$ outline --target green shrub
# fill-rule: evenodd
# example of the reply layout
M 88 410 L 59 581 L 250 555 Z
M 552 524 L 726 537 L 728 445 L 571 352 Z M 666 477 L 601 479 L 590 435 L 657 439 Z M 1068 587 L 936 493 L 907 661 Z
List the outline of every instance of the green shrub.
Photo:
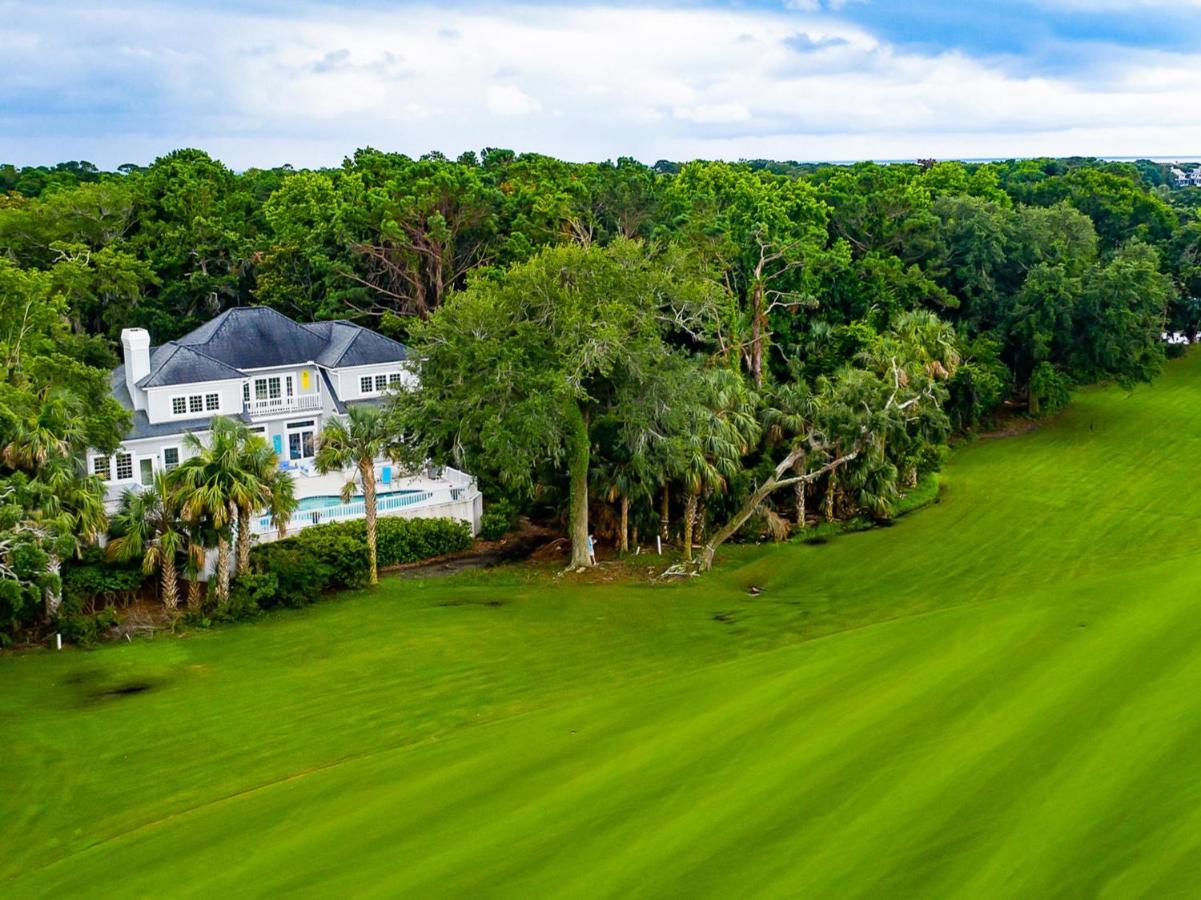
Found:
M 500 540 L 510 529 L 510 521 L 503 513 L 489 510 L 484 512 L 481 518 L 480 535 L 482 539 L 489 541 Z
M 419 519 L 386 518 L 377 521 L 377 563 L 382 567 L 399 565 L 469 549 L 472 542 L 469 526 L 461 521 L 447 518 Z M 365 523 L 350 523 L 361 527 L 365 538 Z
M 326 563 L 303 550 L 289 539 L 256 547 L 252 552 L 252 563 L 259 574 L 274 576 L 276 583 L 276 593 L 272 598 L 258 597 L 255 602 L 264 610 L 277 607 L 298 608 L 311 602 L 323 592 L 330 588 L 333 580 L 333 571 Z
M 64 605 L 52 622 L 53 630 L 62 635 L 64 642 L 86 647 L 94 645 L 103 633 L 118 624 L 119 620 L 115 610 L 112 606 L 106 606 L 95 614 L 85 614 Z
M 274 576 L 276 583 L 274 595 L 269 597 L 265 582 L 256 582 L 253 601 L 258 608 L 299 607 L 311 602 L 328 590 L 361 587 L 367 583 L 369 575 L 365 521 L 356 520 L 310 527 L 289 538 L 257 546 L 252 549 L 252 569 L 261 576 Z M 472 540 L 467 523 L 447 518 L 425 519 L 382 518 L 377 521 L 377 563 L 383 567 L 403 564 L 470 548 Z
M 329 569 L 329 588 L 356 588 L 365 585 L 369 578 L 365 531 L 360 535 L 344 527 L 341 522 L 326 526 L 319 526 L 306 529 L 291 539 L 300 551 L 309 555 Z
M 279 594 L 279 583 L 277 575 L 273 573 L 249 573 L 235 577 L 231 583 L 229 600 L 218 605 L 213 615 L 214 620 L 224 622 L 234 622 L 255 618 L 265 609 L 274 603 Z
M 62 568 L 62 586 L 64 606 L 78 612 L 90 608 L 124 603 L 132 600 L 145 585 L 147 577 L 142 571 L 138 561 L 120 563 L 110 562 L 99 548 L 91 547 L 86 550 L 80 559 L 65 562 Z

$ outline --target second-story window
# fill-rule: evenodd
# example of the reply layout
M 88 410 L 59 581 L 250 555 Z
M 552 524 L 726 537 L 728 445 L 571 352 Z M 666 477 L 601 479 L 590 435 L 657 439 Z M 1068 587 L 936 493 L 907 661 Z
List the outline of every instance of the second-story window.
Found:
M 362 376 L 360 379 L 360 392 L 364 394 L 372 393 L 373 389 L 373 380 L 371 376 Z
M 172 413 L 175 415 L 184 415 L 187 411 L 187 407 L 186 398 L 181 396 L 172 398 Z
M 218 411 L 220 407 L 220 397 L 219 393 L 209 393 L 205 395 L 205 409 L 208 411 Z
M 376 392 L 382 392 L 386 390 L 387 386 L 387 375 L 377 375 L 375 378 L 375 388 Z
M 203 399 L 202 395 L 193 395 L 188 397 L 189 413 L 199 413 L 203 412 Z

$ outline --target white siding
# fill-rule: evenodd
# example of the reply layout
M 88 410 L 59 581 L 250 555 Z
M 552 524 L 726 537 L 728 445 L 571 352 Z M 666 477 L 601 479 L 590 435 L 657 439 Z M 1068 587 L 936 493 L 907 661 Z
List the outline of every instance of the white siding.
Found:
M 230 416 L 241 414 L 243 408 L 242 393 L 242 382 L 238 380 L 226 380 L 224 381 L 151 388 L 147 390 L 147 413 L 149 421 L 153 424 L 159 424 L 167 422 L 179 422 L 182 428 L 186 428 L 189 419 L 209 418 L 216 413 L 208 409 L 197 413 L 188 412 L 183 415 L 174 415 L 171 401 L 176 397 L 205 396 L 215 393 L 219 395 L 219 414 Z

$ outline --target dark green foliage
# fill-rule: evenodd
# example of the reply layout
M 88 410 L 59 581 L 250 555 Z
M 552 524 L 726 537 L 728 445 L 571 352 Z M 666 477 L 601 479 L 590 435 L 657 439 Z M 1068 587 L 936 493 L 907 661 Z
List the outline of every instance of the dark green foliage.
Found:
M 262 573 L 274 576 L 277 582 L 277 594 L 273 599 L 261 598 L 257 601 L 264 610 L 278 606 L 297 608 L 306 605 L 319 597 L 321 593 L 331 587 L 333 580 L 333 571 L 331 567 L 294 544 L 286 541 L 281 541 L 254 548 L 252 552 L 252 565 Z M 365 558 L 365 543 L 361 550 Z
M 496 541 L 503 537 L 509 530 L 511 526 L 509 519 L 502 513 L 490 510 L 483 513 L 481 517 L 480 536 L 485 541 Z
M 413 519 L 391 517 L 381 519 L 377 522 L 379 563 L 381 567 L 401 565 L 468 549 L 472 542 L 470 530 L 465 522 L 449 518 Z M 366 528 L 361 521 L 346 523 L 356 534 L 363 533 Z
M 85 551 L 79 560 L 70 560 L 63 564 L 62 575 L 64 608 L 69 607 L 76 610 L 86 610 L 111 605 L 123 605 L 131 601 L 146 585 L 147 577 L 142 571 L 138 561 L 116 562 L 108 560 L 100 549 L 93 547 Z
M 116 626 L 119 620 L 115 609 L 111 606 L 106 606 L 93 614 L 88 614 L 76 611 L 68 611 L 65 603 L 63 608 L 51 623 L 52 631 L 61 634 L 64 642 L 84 647 L 91 647 L 112 628 Z
M 328 590 L 361 587 L 367 583 L 368 573 L 365 522 L 358 520 L 310 527 L 289 538 L 256 546 L 252 551 L 252 566 L 256 574 L 238 579 L 244 597 L 264 610 L 280 606 L 292 608 L 308 605 Z M 377 521 L 378 562 L 380 567 L 394 566 L 464 550 L 471 546 L 471 533 L 466 523 L 447 518 L 411 519 L 384 517 Z
M 251 572 L 238 576 L 232 581 L 229 600 L 219 604 L 213 614 L 213 620 L 223 622 L 231 622 L 252 619 L 258 616 L 262 610 L 278 605 L 280 590 L 279 577 L 273 572 L 255 573 Z

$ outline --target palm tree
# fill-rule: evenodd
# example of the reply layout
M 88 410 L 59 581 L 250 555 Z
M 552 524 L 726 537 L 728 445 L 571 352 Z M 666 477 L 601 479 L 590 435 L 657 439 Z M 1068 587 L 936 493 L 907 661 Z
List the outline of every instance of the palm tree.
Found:
M 315 465 L 322 474 L 354 468 L 354 472 L 341 491 L 343 502 L 348 502 L 356 490 L 355 473 L 359 479 L 364 498 L 367 543 L 371 584 L 378 584 L 376 540 L 377 516 L 375 482 L 375 460 L 380 457 L 397 458 L 400 451 L 400 440 L 382 409 L 372 406 L 359 405 L 350 407 L 345 418 L 335 418 L 325 425 L 319 437 Z
M 208 442 L 203 442 L 190 432 L 184 437 L 184 444 L 189 456 L 172 473 L 173 480 L 179 487 L 179 501 L 182 519 L 194 527 L 206 526 L 215 532 L 218 553 L 216 598 L 220 603 L 228 599 L 230 575 L 230 532 L 236 513 L 236 502 L 248 494 L 249 489 L 240 467 L 243 426 L 225 417 L 213 417 Z
M 141 557 L 143 570 L 147 575 L 159 570 L 161 583 L 161 599 L 169 614 L 173 616 L 178 606 L 178 587 L 177 558 L 187 540 L 179 519 L 177 497 L 166 472 L 158 472 L 150 488 L 143 490 L 127 490 L 122 497 L 120 510 L 113 519 L 113 529 L 119 533 L 108 543 L 107 554 L 111 559 L 126 560 Z
M 215 534 L 209 537 L 210 531 L 203 522 L 185 523 L 187 543 L 183 573 L 188 583 L 186 603 L 189 611 L 196 612 L 200 609 L 202 597 L 201 592 L 202 578 L 207 548 L 217 542 Z
M 67 459 L 83 447 L 85 436 L 83 421 L 69 395 L 46 388 L 38 394 L 36 408 L 28 418 L 18 419 L 12 423 L 13 429 L 9 442 L 0 449 L 0 459 L 11 468 L 21 470 L 36 478 L 44 466 L 53 461 Z
M 811 439 L 814 420 L 820 406 L 818 397 L 806 382 L 797 373 L 795 381 L 777 387 L 770 396 L 763 417 L 767 441 L 774 445 L 786 444 L 801 450 L 793 466 L 793 471 L 802 476 L 806 475 L 810 459 L 805 449 L 807 442 Z M 794 485 L 795 518 L 797 528 L 803 530 L 806 526 L 806 493 L 807 483 L 798 480 Z
M 686 560 L 692 560 L 692 543 L 700 499 L 704 493 L 724 490 L 728 480 L 740 470 L 742 458 L 759 437 L 759 425 L 754 414 L 755 397 L 738 373 L 728 369 L 715 369 L 705 372 L 696 401 L 690 404 L 688 427 L 680 437 L 680 451 L 673 461 L 674 474 L 683 485 L 685 494 L 684 531 L 684 555 Z
M 10 424 L 12 431 L 8 441 L 0 450 L 0 460 L 8 467 L 28 473 L 33 495 L 38 498 L 36 505 L 28 511 L 27 530 L 37 535 L 48 557 L 47 570 L 51 576 L 44 591 L 47 618 L 52 618 L 57 612 L 62 600 L 60 573 L 63 553 L 76 554 L 85 543 L 93 542 L 105 529 L 107 521 L 104 505 L 104 489 L 99 479 L 81 474 L 77 458 L 86 442 L 83 418 L 69 394 L 47 388 L 38 394 L 36 408 L 28 418 L 15 418 Z
M 240 427 L 237 435 L 240 445 L 237 461 L 237 489 L 233 498 L 237 513 L 236 568 L 238 576 L 249 572 L 251 541 L 251 519 L 259 511 L 267 511 L 281 538 L 285 535 L 289 521 L 297 506 L 292 478 L 278 469 L 278 456 L 262 437 Z

